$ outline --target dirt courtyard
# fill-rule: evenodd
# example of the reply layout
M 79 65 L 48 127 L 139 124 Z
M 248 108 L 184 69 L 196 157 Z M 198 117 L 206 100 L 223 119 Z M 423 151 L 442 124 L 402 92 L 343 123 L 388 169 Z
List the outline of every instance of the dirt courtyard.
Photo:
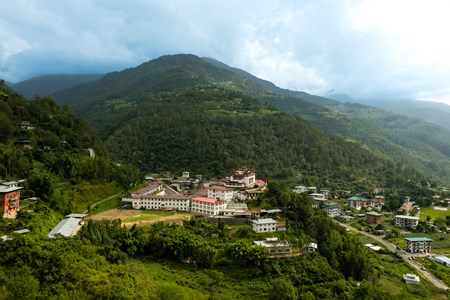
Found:
M 146 226 L 156 222 L 163 221 L 173 223 L 181 223 L 185 219 L 189 219 L 190 215 L 186 213 L 164 213 L 157 211 L 145 211 L 130 209 L 112 209 L 93 215 L 86 219 L 99 220 L 109 220 L 120 219 L 123 225 L 127 227 L 131 227 L 135 224 L 138 226 Z

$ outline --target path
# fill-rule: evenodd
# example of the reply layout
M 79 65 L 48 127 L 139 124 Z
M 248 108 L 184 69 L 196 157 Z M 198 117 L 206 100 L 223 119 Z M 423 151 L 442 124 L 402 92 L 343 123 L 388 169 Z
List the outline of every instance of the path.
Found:
M 112 199 L 121 195 L 122 195 L 122 192 L 121 192 L 119 193 L 118 193 L 109 197 L 99 201 L 95 203 L 90 206 L 90 209 L 92 209 L 96 206 L 99 205 L 99 204 Z M 88 210 L 86 210 L 81 213 L 86 214 L 88 213 Z
M 349 225 L 339 222 L 335 220 L 335 222 L 348 229 L 362 234 L 367 236 L 375 240 L 384 246 L 389 250 L 398 253 L 402 258 L 419 272 L 423 277 L 427 279 L 438 288 L 443 289 L 448 291 L 449 287 L 439 279 L 431 273 L 426 270 L 421 269 L 423 266 L 414 260 L 410 260 L 407 258 L 412 256 L 412 255 L 403 251 L 400 253 L 395 245 L 385 240 L 379 236 L 373 235 L 369 233 L 361 231 Z

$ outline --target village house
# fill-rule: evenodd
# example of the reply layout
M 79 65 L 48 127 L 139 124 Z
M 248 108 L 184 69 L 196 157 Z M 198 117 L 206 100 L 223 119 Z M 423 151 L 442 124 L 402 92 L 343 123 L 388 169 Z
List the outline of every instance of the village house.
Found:
M 425 237 L 413 237 L 409 238 L 405 238 L 406 242 L 407 242 L 406 251 L 410 253 L 431 253 L 432 249 L 431 250 L 431 245 L 432 239 Z
M 253 229 L 256 233 L 269 232 L 275 232 L 277 229 L 277 221 L 274 220 L 270 218 L 266 218 L 264 219 L 260 219 L 252 220 L 252 225 Z
M 381 211 L 384 204 L 384 197 L 385 196 L 377 195 L 372 199 L 368 199 L 366 203 L 367 207 L 369 207 L 379 211 Z
M 0 207 L 3 212 L 3 217 L 8 218 L 14 218 L 19 210 L 20 208 L 20 191 L 23 187 L 19 187 L 17 182 L 6 182 L 0 185 Z
M 369 224 L 380 224 L 382 221 L 382 217 L 383 215 L 379 213 L 375 212 L 368 212 L 365 214 L 366 220 L 366 222 Z
M 274 237 L 272 238 L 266 238 L 265 240 L 259 241 L 254 241 L 254 245 L 265 247 L 268 251 L 270 256 L 277 256 L 290 255 L 292 252 L 292 246 L 287 242 L 282 242 L 277 239 L 279 238 Z
M 318 247 L 317 243 L 311 242 L 307 244 L 304 247 L 305 251 L 309 253 L 313 253 L 318 251 Z
M 366 199 L 362 197 L 354 196 L 347 199 L 349 207 L 353 209 L 360 210 L 366 203 Z
M 325 211 L 328 216 L 332 217 L 339 216 L 341 211 L 341 210 L 338 204 L 336 203 L 327 203 L 322 206 L 322 207 Z
M 26 130 L 33 130 L 37 127 L 35 125 L 28 121 L 22 121 L 18 123 L 20 124 L 19 125 L 21 129 Z
M 240 188 L 251 187 L 255 185 L 256 183 L 256 174 L 255 170 L 251 170 L 244 168 L 240 168 L 242 169 L 233 170 L 231 175 L 229 179 L 225 182 L 225 187 Z
M 314 201 L 313 206 L 314 208 L 318 208 L 326 203 L 327 199 L 325 195 L 320 193 L 313 193 L 309 195 L 313 198 Z
M 232 200 L 233 198 L 233 189 L 220 185 L 212 185 L 207 188 L 208 194 L 208 198 L 214 199 L 227 201 L 228 202 Z
M 210 215 L 219 215 L 220 211 L 223 211 L 226 207 L 227 204 L 226 201 L 222 200 L 213 199 L 204 197 L 200 197 L 196 196 L 198 197 L 193 197 L 191 200 L 191 212 L 196 213 Z
M 402 215 L 396 215 L 395 218 L 395 225 L 401 227 L 408 227 L 413 228 L 417 227 L 419 221 L 419 217 L 408 216 Z

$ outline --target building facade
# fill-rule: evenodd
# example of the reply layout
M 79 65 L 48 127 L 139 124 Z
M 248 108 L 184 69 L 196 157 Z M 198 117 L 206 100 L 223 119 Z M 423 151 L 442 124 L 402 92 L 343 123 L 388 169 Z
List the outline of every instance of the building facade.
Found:
M 332 217 L 339 216 L 341 211 L 339 205 L 335 203 L 327 203 L 321 208 L 323 208 L 328 216 Z
M 274 220 L 270 218 L 266 218 L 264 219 L 260 219 L 252 220 L 252 225 L 253 229 L 256 233 L 269 232 L 275 232 L 277 229 L 277 221 Z
M 432 251 L 431 245 L 432 239 L 425 237 L 413 237 L 411 238 L 405 238 L 407 244 L 406 248 L 407 252 L 412 253 L 431 253 Z
M 255 241 L 254 244 L 260 246 L 265 247 L 268 251 L 270 256 L 277 256 L 290 255 L 292 252 L 292 246 L 288 243 L 279 241 L 277 237 L 273 238 L 266 238 L 265 240 L 261 241 Z
M 401 227 L 408 227 L 413 228 L 417 227 L 419 221 L 419 217 L 408 216 L 402 215 L 396 215 L 395 218 L 395 225 Z
M 0 184 L 0 207 L 3 212 L 3 217 L 10 218 L 14 218 L 19 210 L 20 208 L 20 190 L 23 188 L 16 185 L 18 184 L 14 182 L 8 182 L 10 183 Z
M 208 186 L 207 192 L 208 190 L 208 198 L 214 199 L 227 201 L 228 202 L 232 200 L 233 198 L 233 189 L 224 186 L 218 185 L 214 185 L 209 187 Z
M 375 212 L 367 212 L 365 216 L 366 216 L 366 222 L 370 224 L 380 224 L 382 221 L 382 217 L 383 215 L 379 213 Z
M 181 196 L 151 195 L 143 195 L 137 198 L 123 198 L 121 202 L 130 202 L 133 209 L 152 209 L 156 210 L 167 209 L 174 209 L 184 211 L 190 211 L 190 198 Z
M 222 211 L 226 209 L 226 205 L 227 205 L 226 201 L 222 200 L 214 199 L 203 197 L 193 197 L 191 200 L 191 212 L 202 214 L 211 215 L 219 215 L 220 211 Z

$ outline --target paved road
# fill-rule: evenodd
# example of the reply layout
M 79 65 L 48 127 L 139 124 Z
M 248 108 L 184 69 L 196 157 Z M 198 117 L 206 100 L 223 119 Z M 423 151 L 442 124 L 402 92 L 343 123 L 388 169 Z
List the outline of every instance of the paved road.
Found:
M 119 196 L 123 193 L 121 192 L 119 193 L 118 193 L 114 195 L 99 201 L 95 203 L 90 206 L 90 209 L 94 209 L 93 208 L 101 203 L 109 200 Z M 88 213 L 88 210 L 86 210 L 81 213 L 86 214 Z
M 426 270 L 422 270 L 422 265 L 414 260 L 409 260 L 408 257 L 411 257 L 411 254 L 405 253 L 404 251 L 400 252 L 398 251 L 395 245 L 385 240 L 379 236 L 373 235 L 369 233 L 361 231 L 349 225 L 339 222 L 335 220 L 337 223 L 346 228 L 357 232 L 367 236 L 375 240 L 384 246 L 389 250 L 398 253 L 402 258 L 419 272 L 423 277 L 427 279 L 432 283 L 438 288 L 443 289 L 448 291 L 449 287 L 439 279 L 431 273 Z

